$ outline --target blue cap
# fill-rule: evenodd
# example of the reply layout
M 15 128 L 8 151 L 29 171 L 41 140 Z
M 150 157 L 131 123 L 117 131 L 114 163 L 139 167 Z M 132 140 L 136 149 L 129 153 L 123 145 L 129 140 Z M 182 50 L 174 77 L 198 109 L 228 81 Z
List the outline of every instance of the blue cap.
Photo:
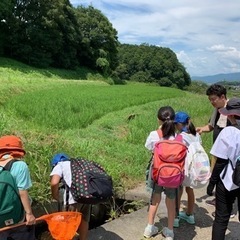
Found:
M 190 118 L 188 114 L 184 112 L 177 112 L 175 115 L 174 123 L 181 123 L 185 124 L 189 122 L 188 121 Z
M 57 165 L 59 161 L 60 162 L 65 161 L 69 159 L 69 157 L 64 153 L 59 153 L 54 155 L 52 160 L 51 161 L 51 166 L 53 166 L 53 167 Z

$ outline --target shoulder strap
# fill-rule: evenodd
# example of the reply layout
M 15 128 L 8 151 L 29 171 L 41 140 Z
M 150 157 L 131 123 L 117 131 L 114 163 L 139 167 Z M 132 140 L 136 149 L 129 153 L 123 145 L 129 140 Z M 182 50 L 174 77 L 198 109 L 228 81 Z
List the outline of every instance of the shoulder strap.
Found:
M 183 142 L 183 138 L 181 134 L 177 134 L 177 136 L 175 138 L 176 141 Z
M 18 161 L 20 160 L 14 159 L 13 159 L 9 161 L 3 168 L 6 170 L 10 171 L 14 162 Z
M 224 171 L 222 177 L 222 179 L 224 179 L 227 171 L 228 166 L 229 162 L 231 166 L 234 171 L 234 167 L 232 162 L 229 158 L 228 160 L 228 164 L 226 164 L 225 168 L 224 166 Z
M 158 129 L 157 132 L 160 139 L 163 137 L 162 130 L 160 129 Z

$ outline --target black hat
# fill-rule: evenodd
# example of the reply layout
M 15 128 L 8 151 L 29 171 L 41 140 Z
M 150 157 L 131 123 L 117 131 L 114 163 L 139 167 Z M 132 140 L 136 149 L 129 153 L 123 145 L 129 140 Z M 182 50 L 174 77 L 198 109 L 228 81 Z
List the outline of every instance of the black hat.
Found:
M 219 109 L 219 112 L 223 115 L 235 115 L 240 116 L 240 98 L 233 98 L 231 99 L 227 102 L 227 103 L 226 107 L 222 108 Z

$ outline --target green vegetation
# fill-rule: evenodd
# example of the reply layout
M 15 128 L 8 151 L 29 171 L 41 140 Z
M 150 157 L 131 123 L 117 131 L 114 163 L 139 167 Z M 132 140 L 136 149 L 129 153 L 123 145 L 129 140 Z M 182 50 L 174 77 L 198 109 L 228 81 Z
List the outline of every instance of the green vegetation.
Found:
M 154 46 L 150 46 L 146 44 L 137 45 L 121 44 L 118 40 L 117 31 L 112 25 L 108 18 L 98 10 L 91 6 L 87 7 L 79 6 L 75 9 L 68 0 L 39 1 L 39 0 L 24 1 L 10 0 L 2 0 L 0 4 L 0 56 L 14 59 L 35 67 L 44 68 L 52 67 L 71 70 L 76 70 L 80 67 L 86 67 L 108 78 L 108 82 L 119 84 L 125 84 L 125 80 L 137 81 L 149 83 L 156 83 L 161 86 L 172 87 L 176 87 L 182 89 L 190 85 L 191 79 L 185 68 L 178 60 L 176 55 L 171 49 Z M 76 71 L 76 79 L 81 79 L 86 72 Z
M 187 110 L 197 127 L 207 122 L 212 109 L 205 95 L 194 94 L 173 88 L 167 88 L 139 83 L 133 83 L 125 85 L 109 85 L 102 81 L 92 81 L 72 80 L 67 75 L 67 71 L 57 74 L 52 70 L 46 70 L 42 72 L 24 66 L 15 62 L 9 62 L 9 65 L 0 67 L 2 79 L 0 87 L 0 113 L 1 117 L 0 134 L 16 134 L 22 138 L 27 152 L 25 159 L 29 165 L 33 181 L 32 196 L 36 201 L 45 201 L 50 200 L 49 175 L 50 171 L 50 160 L 54 154 L 60 151 L 73 156 L 82 156 L 101 163 L 113 177 L 116 194 L 121 197 L 127 189 L 135 187 L 138 183 L 144 181 L 145 170 L 150 154 L 144 147 L 145 140 L 149 132 L 157 128 L 157 110 L 164 105 L 171 105 L 176 110 Z M 207 152 L 210 148 L 211 138 L 210 134 L 205 134 L 202 139 Z M 65 75 L 65 80 L 61 79 L 60 74 Z

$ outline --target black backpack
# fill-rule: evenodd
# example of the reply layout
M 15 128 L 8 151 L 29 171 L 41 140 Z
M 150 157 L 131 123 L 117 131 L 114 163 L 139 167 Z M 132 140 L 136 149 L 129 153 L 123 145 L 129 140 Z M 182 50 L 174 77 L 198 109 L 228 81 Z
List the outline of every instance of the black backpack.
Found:
M 93 161 L 87 160 L 83 158 L 71 158 L 70 161 L 72 177 L 72 182 L 71 186 L 67 186 L 67 193 L 69 189 L 70 190 L 75 201 L 80 203 L 91 204 L 96 204 L 107 201 L 113 196 L 113 185 L 112 178 L 109 176 L 101 165 Z
M 232 162 L 230 161 L 233 171 L 232 179 L 234 184 L 240 187 L 240 155 L 236 160 L 236 162 L 235 169 Z
M 240 187 L 240 156 L 238 156 L 236 160 L 236 163 L 234 168 L 233 163 L 229 158 L 229 162 L 233 170 L 232 179 L 233 183 L 239 187 Z M 228 164 L 227 164 L 224 170 L 222 178 L 223 180 L 225 176 L 227 171 Z

